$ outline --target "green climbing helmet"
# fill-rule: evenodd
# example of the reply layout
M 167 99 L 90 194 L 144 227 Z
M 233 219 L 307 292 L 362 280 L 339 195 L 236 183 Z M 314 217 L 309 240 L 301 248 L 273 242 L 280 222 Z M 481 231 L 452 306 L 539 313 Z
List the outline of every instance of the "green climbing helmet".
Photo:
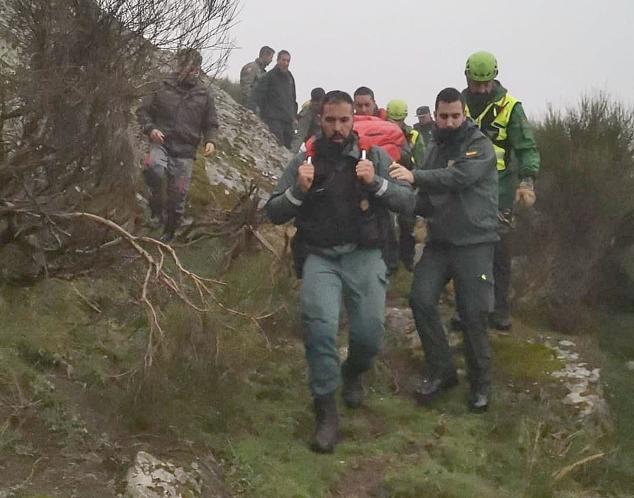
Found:
M 494 55 L 485 51 L 479 51 L 471 55 L 466 62 L 465 73 L 466 77 L 470 80 L 478 82 L 485 82 L 493 80 L 498 74 L 498 66 L 497 61 Z
M 407 117 L 408 113 L 408 107 L 406 101 L 395 99 L 388 102 L 387 107 L 387 118 L 389 119 L 398 121 L 403 120 Z

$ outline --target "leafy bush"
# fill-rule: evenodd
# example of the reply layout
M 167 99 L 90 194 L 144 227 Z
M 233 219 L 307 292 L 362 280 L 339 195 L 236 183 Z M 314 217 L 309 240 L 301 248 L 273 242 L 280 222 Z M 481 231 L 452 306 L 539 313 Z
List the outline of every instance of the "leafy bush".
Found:
M 598 292 L 604 282 L 603 262 L 619 227 L 628 214 L 634 212 L 634 149 L 634 110 L 603 94 L 582 98 L 577 108 L 561 112 L 551 110 L 543 122 L 537 125 L 535 132 L 542 159 L 542 172 L 538 187 L 537 213 L 532 218 L 533 225 L 530 230 L 519 230 L 528 234 L 524 243 L 528 250 L 526 280 L 519 288 L 535 290 L 533 298 L 551 312 L 550 317 L 556 317 L 560 328 L 567 329 L 576 328 L 579 324 L 579 303 L 583 301 L 592 304 L 596 302 Z

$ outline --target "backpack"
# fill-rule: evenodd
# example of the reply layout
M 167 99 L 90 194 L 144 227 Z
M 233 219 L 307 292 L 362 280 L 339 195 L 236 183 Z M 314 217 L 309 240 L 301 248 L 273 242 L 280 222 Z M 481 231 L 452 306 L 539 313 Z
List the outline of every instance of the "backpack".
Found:
M 368 150 L 373 146 L 380 146 L 394 161 L 398 162 L 401 157 L 401 151 L 405 143 L 405 137 L 399 126 L 392 122 L 386 121 L 374 116 L 364 116 L 354 115 L 353 131 L 357 134 L 359 141 L 359 148 L 362 150 Z M 314 137 L 310 137 L 305 143 L 306 151 L 306 157 L 310 157 L 314 156 Z

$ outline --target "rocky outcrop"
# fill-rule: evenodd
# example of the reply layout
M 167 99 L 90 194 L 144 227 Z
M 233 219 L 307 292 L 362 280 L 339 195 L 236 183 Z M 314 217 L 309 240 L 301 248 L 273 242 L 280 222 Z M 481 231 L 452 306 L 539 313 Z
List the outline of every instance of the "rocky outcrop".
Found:
M 274 136 L 260 119 L 252 112 L 239 104 L 226 92 L 214 86 L 214 90 L 220 126 L 217 152 L 207 161 L 206 170 L 211 184 L 223 186 L 230 190 L 239 190 L 244 184 L 254 180 L 266 190 L 270 190 L 281 174 L 285 165 L 292 156 L 290 152 L 279 144 Z
M 125 498 L 194 498 L 198 497 L 217 498 L 226 498 L 228 494 L 215 474 L 210 479 L 209 472 L 203 471 L 204 466 L 197 462 L 192 462 L 189 468 L 178 466 L 168 461 L 163 461 L 144 451 L 140 451 L 136 456 L 133 466 L 127 471 Z

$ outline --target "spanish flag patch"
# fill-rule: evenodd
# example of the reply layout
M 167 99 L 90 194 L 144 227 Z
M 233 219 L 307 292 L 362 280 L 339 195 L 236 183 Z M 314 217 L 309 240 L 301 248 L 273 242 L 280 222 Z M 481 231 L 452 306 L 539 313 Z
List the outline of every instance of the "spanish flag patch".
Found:
M 474 151 L 467 151 L 465 154 L 466 157 L 469 158 L 474 157 L 478 155 L 478 151 L 472 150 Z

